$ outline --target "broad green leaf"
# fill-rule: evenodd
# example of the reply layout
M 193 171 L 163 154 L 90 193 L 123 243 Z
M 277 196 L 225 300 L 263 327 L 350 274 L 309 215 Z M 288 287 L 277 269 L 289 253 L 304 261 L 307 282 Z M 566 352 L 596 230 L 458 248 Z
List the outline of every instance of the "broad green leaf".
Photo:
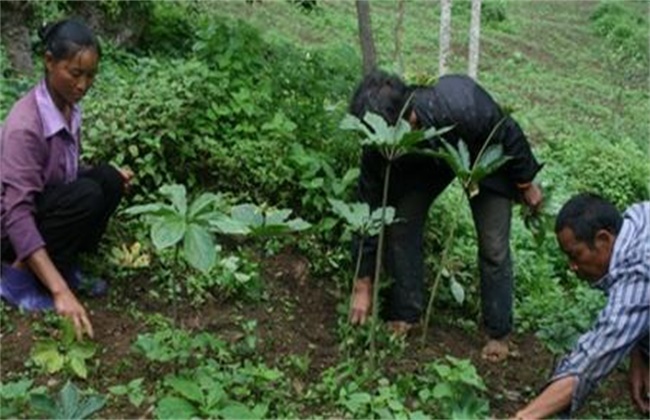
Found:
M 463 303 L 465 298 L 465 294 L 464 289 L 460 283 L 459 283 L 452 277 L 450 280 L 450 286 L 452 294 L 457 303 L 461 304 Z
M 177 184 L 172 185 L 164 185 L 160 188 L 159 192 L 169 198 L 177 212 L 183 216 L 185 216 L 187 212 L 187 204 L 186 191 L 185 186 Z
M 29 379 L 23 379 L 15 382 L 3 383 L 5 384 L 0 383 L 0 398 L 7 400 L 15 399 L 20 397 L 21 398 L 26 396 L 33 383 L 33 381 Z
M 211 193 L 203 193 L 191 203 L 188 212 L 188 217 L 191 221 L 200 214 L 206 211 L 206 210 L 210 210 L 221 200 L 221 196 Z
M 115 385 L 117 386 L 112 386 L 108 388 L 109 392 L 113 394 L 118 396 L 122 396 L 130 392 L 126 385 Z
M 225 407 L 223 409 L 219 410 L 219 414 L 225 419 L 254 419 L 259 418 L 250 409 L 241 403 L 233 401 L 231 402 Z
M 359 177 L 360 173 L 360 172 L 359 168 L 353 168 L 346 171 L 346 172 L 342 179 L 342 183 L 346 185 L 350 184 L 351 183 Z
M 264 403 L 259 403 L 254 406 L 252 411 L 253 413 L 254 418 L 260 419 L 265 418 L 267 417 L 268 409 L 268 404 Z
M 68 347 L 75 342 L 76 337 L 75 330 L 72 320 L 66 317 L 60 319 L 59 326 L 61 333 L 61 341 L 64 346 Z
M 56 342 L 48 340 L 49 341 L 37 342 L 32 353 L 32 358 L 36 364 L 46 369 L 48 373 L 54 373 L 60 371 L 63 367 L 65 358 L 58 350 Z
M 453 398 L 454 394 L 454 393 L 450 385 L 446 382 L 439 382 L 434 388 L 432 394 L 434 398 L 438 399 Z
M 96 412 L 102 409 L 107 401 L 106 397 L 99 395 L 91 395 L 86 398 L 80 403 L 75 411 L 74 415 L 69 418 L 82 419 L 86 419 Z
M 159 401 L 155 411 L 156 417 L 159 419 L 189 419 L 199 415 L 198 411 L 190 402 L 182 398 L 176 397 L 166 396 Z
M 223 216 L 215 220 L 210 220 L 209 222 L 210 226 L 217 230 L 219 232 L 223 234 L 236 235 L 245 235 L 250 234 L 251 230 L 245 222 L 240 220 L 236 220 L 228 216 L 223 215 Z
M 87 377 L 87 368 L 84 359 L 78 358 L 70 358 L 69 360 L 68 358 L 69 365 L 73 372 L 78 376 L 84 379 L 88 378 Z
M 208 273 L 215 263 L 216 257 L 216 252 L 214 240 L 212 234 L 202 227 L 190 222 L 184 237 L 184 255 L 186 260 L 194 267 L 204 273 Z
M 450 126 L 449 126 L 438 129 L 435 127 L 431 127 L 424 131 L 423 138 L 428 139 L 439 137 L 454 129 L 454 125 Z
M 388 124 L 382 116 L 371 112 L 367 112 L 362 119 L 371 127 L 374 134 L 368 137 L 375 145 L 380 145 L 384 144 L 393 145 L 395 142 L 395 131 Z
M 248 227 L 262 226 L 264 223 L 264 218 L 261 211 L 255 205 L 251 204 L 243 204 L 232 207 L 231 212 L 231 217 L 236 220 L 245 223 Z
M 151 227 L 151 236 L 154 246 L 159 250 L 172 246 L 179 242 L 185 234 L 186 229 L 185 220 L 177 215 L 173 217 L 165 217 L 167 218 L 157 220 Z
M 372 400 L 371 396 L 365 392 L 355 392 L 345 397 L 341 403 L 345 407 L 352 413 L 358 413 L 360 408 L 364 407 L 369 404 Z
M 355 116 L 350 114 L 346 114 L 339 126 L 342 130 L 353 130 L 358 131 L 364 134 L 368 139 L 374 135 L 365 124 L 359 119 Z
M 203 388 L 207 391 L 207 395 L 205 397 L 205 406 L 209 407 L 213 407 L 218 406 L 220 402 L 227 400 L 227 395 L 222 386 L 219 384 L 211 380 L 210 384 L 204 383 L 201 384 Z
M 292 231 L 300 231 L 308 229 L 311 227 L 311 224 L 307 222 L 300 218 L 290 220 L 287 224 L 288 228 Z
M 69 381 L 67 381 L 63 388 L 59 392 L 59 399 L 58 410 L 59 418 L 63 418 L 70 419 L 75 418 L 74 414 L 79 404 L 79 392 L 76 386 Z
M 46 416 L 46 418 L 55 418 L 56 412 L 56 404 L 54 400 L 48 395 L 38 393 L 40 394 L 34 394 L 30 396 L 30 404 L 31 408 L 37 412 Z
M 204 399 L 203 397 L 203 393 L 197 382 L 186 378 L 173 376 L 175 377 L 170 377 L 165 380 L 165 383 L 171 387 L 175 391 L 188 400 L 193 401 L 197 403 L 202 404 Z
M 206 212 L 202 212 L 198 214 L 193 218 L 189 220 L 193 221 L 202 222 L 207 222 L 208 224 L 212 221 L 219 220 L 219 219 L 224 217 L 224 216 L 223 212 L 219 211 L 210 211 Z
M 421 410 L 417 410 L 417 411 L 412 412 L 408 415 L 409 420 L 431 420 L 431 417 L 427 415 L 423 412 Z
M 83 360 L 91 358 L 95 354 L 96 350 L 96 346 L 91 342 L 85 341 L 87 342 L 78 342 L 72 344 L 68 353 L 68 356 L 72 358 L 78 358 Z
M 484 166 L 480 165 L 475 168 L 472 173 L 472 181 L 478 182 L 487 176 L 496 171 L 504 164 L 512 158 L 509 156 L 502 156 Z
M 470 154 L 466 143 L 465 143 L 461 138 L 458 143 L 458 151 L 463 169 L 464 169 L 469 172 L 471 168 Z
M 174 208 L 166 204 L 158 203 L 151 203 L 153 204 L 138 205 L 132 206 L 124 210 L 124 214 L 132 216 L 143 214 L 148 214 L 156 216 L 163 216 L 175 213 Z
M 264 225 L 275 225 L 282 224 L 285 222 L 292 212 L 293 210 L 285 209 L 283 210 L 272 210 L 266 213 L 265 218 Z

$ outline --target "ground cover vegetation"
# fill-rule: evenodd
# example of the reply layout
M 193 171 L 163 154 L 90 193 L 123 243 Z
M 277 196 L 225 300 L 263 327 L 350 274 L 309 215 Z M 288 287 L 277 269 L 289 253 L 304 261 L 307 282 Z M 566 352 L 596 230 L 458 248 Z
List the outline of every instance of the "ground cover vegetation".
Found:
M 383 215 L 353 203 L 359 153 L 358 136 L 340 128 L 352 90 L 362 74 L 354 2 L 316 1 L 186 2 L 141 2 L 148 19 L 139 44 L 121 47 L 107 39 L 97 83 L 84 101 L 84 159 L 130 166 L 138 174 L 133 189 L 111 225 L 99 255 L 84 262 L 86 269 L 111 281 L 110 296 L 88 302 L 97 337 L 92 343 L 72 341 L 69 326 L 51 314 L 28 314 L 0 305 L 1 356 L 0 418 L 64 418 L 276 418 L 280 417 L 409 418 L 477 418 L 509 416 L 542 386 L 557 358 L 591 322 L 603 299 L 570 275 L 547 224 L 561 203 L 580 190 L 596 190 L 621 208 L 649 197 L 648 5 L 643 2 L 529 2 L 483 1 L 479 79 L 520 122 L 545 166 L 539 178 L 549 198 L 536 233 L 523 213 L 514 215 L 512 241 L 517 281 L 513 356 L 499 366 L 482 361 L 475 235 L 461 185 L 450 187 L 433 206 L 426 234 L 428 276 L 435 294 L 433 315 L 423 344 L 416 337 L 396 338 L 380 327 L 351 328 L 346 321 L 350 285 L 357 263 L 349 253 L 352 234 L 379 232 L 381 221 L 392 222 L 390 209 Z M 411 81 L 436 80 L 439 6 L 434 2 L 406 1 L 402 50 L 405 77 Z M 579 414 L 580 418 L 638 418 L 628 403 L 625 374 L 616 370 Z M 394 46 L 395 2 L 372 2 L 373 27 L 380 66 L 389 70 L 397 67 Z M 454 1 L 451 71 L 465 71 L 470 2 Z M 5 116 L 14 100 L 37 80 L 12 75 L 2 49 L 0 115 Z M 39 13 L 53 19 L 66 13 L 66 1 L 39 2 Z M 108 9 L 124 7 L 124 3 L 102 0 Z

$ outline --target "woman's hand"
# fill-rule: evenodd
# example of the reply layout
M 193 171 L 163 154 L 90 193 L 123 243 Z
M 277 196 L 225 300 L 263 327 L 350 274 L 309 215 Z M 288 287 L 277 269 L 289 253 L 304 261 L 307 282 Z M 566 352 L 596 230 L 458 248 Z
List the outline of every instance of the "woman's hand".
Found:
M 94 334 L 93 329 L 85 308 L 80 303 L 68 287 L 60 292 L 53 294 L 54 305 L 56 312 L 60 315 L 67 317 L 71 319 L 75 328 L 76 336 L 79 341 L 83 338 L 84 333 L 93 338 Z

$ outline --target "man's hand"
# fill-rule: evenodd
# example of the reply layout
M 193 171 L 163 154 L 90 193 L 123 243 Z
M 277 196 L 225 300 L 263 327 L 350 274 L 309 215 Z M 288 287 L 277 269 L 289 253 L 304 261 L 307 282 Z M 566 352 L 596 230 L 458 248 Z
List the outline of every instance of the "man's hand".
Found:
M 54 304 L 56 312 L 71 319 L 75 328 L 76 335 L 78 340 L 82 339 L 85 332 L 91 339 L 94 335 L 93 329 L 85 309 L 69 289 L 66 289 L 53 295 Z
M 538 211 L 541 207 L 543 199 L 543 195 L 541 190 L 538 185 L 537 185 L 532 182 L 520 187 L 520 191 L 524 202 L 534 213 Z
M 121 176 L 123 181 L 124 190 L 126 191 L 130 190 L 131 182 L 134 176 L 134 172 L 132 171 L 128 168 L 117 168 L 117 169 Z
M 644 413 L 648 413 L 650 410 L 650 403 L 649 399 L 650 395 L 650 370 L 648 364 L 640 350 L 641 349 L 635 348 L 630 354 L 630 389 L 631 397 L 636 406 Z
M 364 277 L 355 281 L 354 289 L 352 294 L 349 318 L 352 325 L 357 324 L 361 325 L 365 323 L 369 315 L 372 304 L 372 285 L 370 277 Z

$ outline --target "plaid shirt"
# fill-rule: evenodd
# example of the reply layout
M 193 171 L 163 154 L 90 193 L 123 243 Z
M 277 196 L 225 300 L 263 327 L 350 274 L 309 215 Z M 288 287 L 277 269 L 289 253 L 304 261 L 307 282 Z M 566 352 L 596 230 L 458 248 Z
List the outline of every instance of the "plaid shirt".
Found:
M 561 360 L 554 373 L 551 382 L 567 376 L 577 376 L 578 383 L 574 390 L 570 409 L 571 413 L 579 409 L 590 392 L 637 344 L 647 356 L 650 325 L 650 202 L 643 202 L 629 207 L 623 216 L 624 220 L 620 231 L 616 238 L 608 273 L 593 286 L 605 291 L 607 298 L 607 303 L 600 313 L 593 328 L 581 336 L 571 353 Z

